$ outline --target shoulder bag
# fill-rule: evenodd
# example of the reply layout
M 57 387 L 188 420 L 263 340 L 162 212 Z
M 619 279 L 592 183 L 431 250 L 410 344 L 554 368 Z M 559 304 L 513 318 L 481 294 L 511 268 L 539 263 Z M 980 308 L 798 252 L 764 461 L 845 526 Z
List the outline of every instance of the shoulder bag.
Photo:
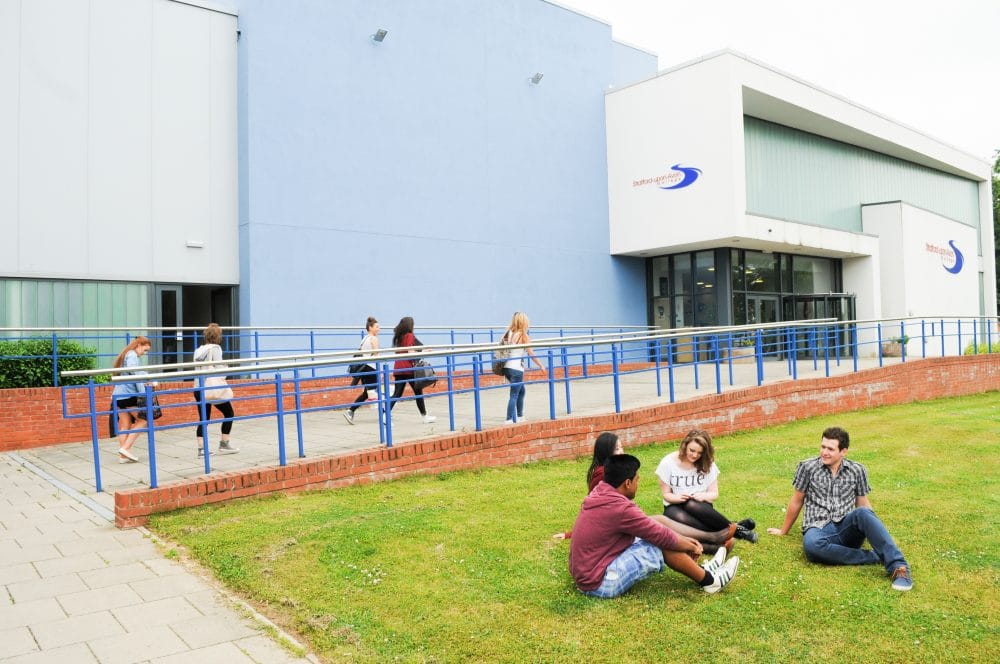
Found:
M 506 332 L 499 342 L 499 347 L 493 352 L 492 372 L 496 375 L 503 376 L 506 363 L 510 358 L 512 351 L 510 348 L 504 348 L 504 346 L 510 346 Z
M 137 398 L 136 409 L 137 407 L 136 417 L 141 420 L 147 420 L 147 400 L 145 396 L 139 396 Z M 157 396 L 154 394 L 152 397 L 152 416 L 155 421 L 162 416 L 162 410 L 159 404 Z
M 422 391 L 434 385 L 437 381 L 433 367 L 425 361 L 421 359 L 413 360 L 413 375 L 412 384 L 414 389 Z
M 353 376 L 355 380 L 352 385 L 360 381 L 360 374 L 365 374 L 374 372 L 375 368 L 368 364 L 363 362 L 355 363 L 349 365 L 347 370 L 349 375 Z M 362 349 L 367 338 L 367 335 L 366 337 L 359 346 L 359 352 L 355 353 L 352 357 L 358 357 L 362 356 Z

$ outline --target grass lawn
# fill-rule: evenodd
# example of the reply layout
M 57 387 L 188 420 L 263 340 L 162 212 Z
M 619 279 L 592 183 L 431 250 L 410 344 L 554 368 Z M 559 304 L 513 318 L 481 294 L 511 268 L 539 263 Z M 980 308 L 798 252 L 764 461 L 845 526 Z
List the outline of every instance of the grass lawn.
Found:
M 823 417 L 715 440 L 721 474 L 718 510 L 732 518 L 755 517 L 762 538 L 757 546 L 739 541 L 734 552 L 743 558 L 736 579 L 718 595 L 708 595 L 671 570 L 642 582 L 617 600 L 590 600 L 576 591 L 567 570 L 568 542 L 552 541 L 551 534 L 571 527 L 585 492 L 586 459 L 415 478 L 361 487 L 267 497 L 155 516 L 150 529 L 182 546 L 227 584 L 329 661 L 669 661 L 712 662 L 725 660 L 867 662 L 1000 661 L 998 449 L 1000 445 L 1000 394 L 994 393 Z M 915 588 L 907 593 L 892 591 L 882 567 L 824 567 L 804 560 L 799 522 L 786 538 L 766 535 L 766 526 L 780 526 L 797 461 L 818 454 L 820 432 L 831 424 L 845 427 L 852 435 L 851 459 L 866 464 L 873 490 L 869 498 L 911 564 Z M 629 450 L 643 461 L 637 502 L 647 513 L 660 513 L 654 470 L 660 458 L 676 448 L 676 440 Z

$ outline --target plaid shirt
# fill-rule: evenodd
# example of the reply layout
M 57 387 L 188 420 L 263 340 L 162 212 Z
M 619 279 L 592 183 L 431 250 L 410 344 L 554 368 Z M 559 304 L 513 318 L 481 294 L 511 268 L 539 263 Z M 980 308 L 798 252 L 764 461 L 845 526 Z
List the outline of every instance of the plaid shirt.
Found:
M 802 524 L 802 532 L 813 527 L 821 528 L 831 522 L 839 522 L 856 507 L 856 497 L 867 495 L 871 491 L 865 467 L 859 463 L 844 459 L 835 478 L 830 471 L 822 462 L 819 456 L 799 463 L 793 481 L 794 488 L 804 493 L 804 514 Z

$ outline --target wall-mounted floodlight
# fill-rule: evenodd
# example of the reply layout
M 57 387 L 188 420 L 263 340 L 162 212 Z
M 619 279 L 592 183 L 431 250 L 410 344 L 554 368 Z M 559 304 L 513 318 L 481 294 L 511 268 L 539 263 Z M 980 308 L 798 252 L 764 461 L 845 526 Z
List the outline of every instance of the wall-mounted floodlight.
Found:
M 544 74 L 540 72 L 537 72 L 529 79 L 532 84 L 539 84 L 542 79 Z
M 387 34 L 387 30 L 379 28 L 371 37 L 372 40 L 379 43 L 383 42 Z

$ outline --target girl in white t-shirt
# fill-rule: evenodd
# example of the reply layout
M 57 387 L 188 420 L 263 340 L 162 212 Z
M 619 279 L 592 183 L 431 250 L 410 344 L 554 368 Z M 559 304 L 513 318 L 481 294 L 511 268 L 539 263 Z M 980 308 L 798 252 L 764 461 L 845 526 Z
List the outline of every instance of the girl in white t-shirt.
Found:
M 732 545 L 727 541 L 734 536 L 754 543 L 758 540 L 753 519 L 745 519 L 737 524 L 732 522 L 712 507 L 719 494 L 718 481 L 720 471 L 714 460 L 714 451 L 710 434 L 703 430 L 696 429 L 689 432 L 681 442 L 678 451 L 670 453 L 661 461 L 656 470 L 664 506 L 663 515 L 672 522 L 670 526 L 680 534 L 697 539 L 706 545 Z

